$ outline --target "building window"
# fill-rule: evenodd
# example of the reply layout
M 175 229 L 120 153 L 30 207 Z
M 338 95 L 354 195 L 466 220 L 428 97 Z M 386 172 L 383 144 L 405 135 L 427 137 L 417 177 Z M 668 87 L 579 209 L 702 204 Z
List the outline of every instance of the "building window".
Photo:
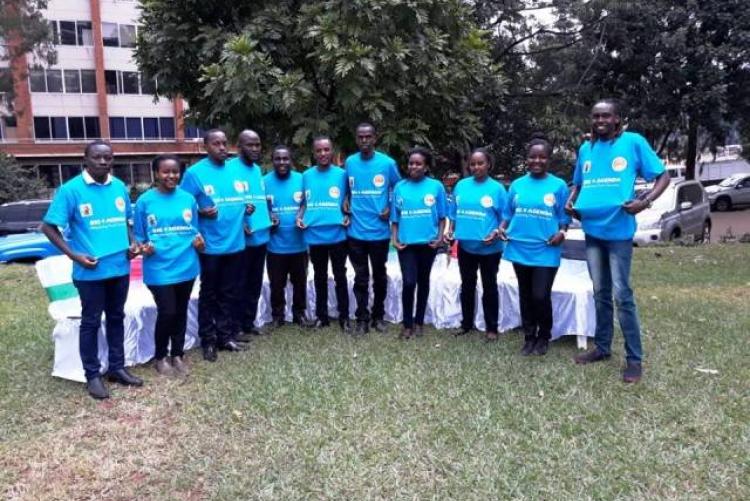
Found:
M 34 117 L 34 123 L 35 139 L 50 139 L 51 137 L 49 119 L 49 117 Z
M 82 170 L 81 164 L 61 164 L 62 181 L 65 182 L 74 177 L 80 174 Z
M 105 80 L 106 90 L 107 94 L 118 94 L 118 72 L 114 70 L 105 70 Z
M 138 72 L 129 72 L 125 71 L 121 72 L 122 80 L 122 93 L 127 94 L 140 94 Z
M 38 165 L 39 178 L 43 180 L 47 186 L 52 187 L 56 187 L 61 184 L 60 179 L 60 172 L 59 165 L 55 164 L 53 165 Z
M 112 139 L 126 139 L 125 126 L 125 121 L 124 117 L 109 117 L 110 127 L 110 135 Z
M 52 139 L 63 140 L 67 140 L 68 138 L 67 120 L 66 117 L 50 117 L 51 129 L 51 133 Z
M 74 21 L 59 21 L 60 33 L 60 43 L 63 45 L 77 45 L 76 29 Z
M 92 26 L 91 22 L 85 21 L 79 21 L 76 23 L 77 29 L 77 37 L 78 45 L 83 46 L 93 46 L 93 35 Z
M 34 126 L 35 138 L 38 140 L 69 140 L 96 139 L 100 137 L 100 132 L 98 118 L 94 116 L 84 117 L 56 117 L 38 116 L 34 118 Z
M 101 137 L 99 122 L 99 118 L 95 116 L 91 116 L 87 117 L 84 117 L 84 123 L 85 131 L 87 139 L 97 139 Z
M 155 80 L 149 79 L 140 74 L 141 89 L 141 93 L 145 95 L 156 95 L 156 84 Z
M 132 184 L 132 178 L 129 164 L 114 164 L 112 169 L 113 175 L 121 180 L 128 185 Z
M 59 93 L 63 92 L 63 87 L 62 74 L 61 70 L 47 69 L 49 70 L 45 70 L 46 75 L 47 87 L 47 92 L 54 93 Z
M 66 93 L 80 93 L 81 91 L 80 74 L 79 70 L 64 70 L 65 90 Z
M 140 117 L 126 117 L 127 139 L 143 139 L 143 133 L 141 119 Z
M 58 45 L 60 44 L 60 39 L 59 34 L 58 25 L 57 21 L 48 21 L 49 25 L 51 34 L 51 40 L 53 44 Z
M 46 80 L 45 71 L 42 69 L 34 69 L 29 71 L 29 79 L 31 92 L 46 92 L 47 89 L 46 84 Z
M 152 171 L 149 164 L 138 163 L 134 163 L 132 166 L 133 176 L 133 180 L 134 184 L 149 184 L 153 182 Z
M 52 41 L 56 44 L 76 46 L 93 46 L 93 34 L 92 23 L 89 21 L 49 21 L 52 37 Z
M 136 29 L 134 25 L 120 25 L 120 47 L 129 48 L 134 48 L 136 45 Z
M 118 47 L 119 45 L 118 28 L 117 24 L 113 23 L 102 23 L 102 29 L 103 45 L 109 47 Z
M 162 139 L 171 139 L 175 138 L 175 130 L 174 119 L 171 117 L 159 117 L 160 131 L 160 135 Z
M 85 139 L 84 121 L 83 117 L 68 117 L 68 121 L 69 139 Z
M 144 138 L 149 139 L 159 139 L 159 122 L 158 118 L 143 118 L 143 124 Z
M 96 93 L 96 77 L 95 70 L 80 70 L 81 80 L 81 91 L 84 93 Z
M 205 130 L 199 127 L 193 126 L 188 124 L 185 128 L 185 139 L 202 139 L 205 133 Z

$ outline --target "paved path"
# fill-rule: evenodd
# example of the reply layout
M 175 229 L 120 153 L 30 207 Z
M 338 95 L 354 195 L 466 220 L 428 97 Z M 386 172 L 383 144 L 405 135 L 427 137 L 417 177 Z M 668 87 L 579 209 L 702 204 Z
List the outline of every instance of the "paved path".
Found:
M 725 234 L 728 228 L 731 227 L 732 231 L 735 235 L 740 236 L 745 233 L 750 233 L 750 208 L 741 210 L 734 210 L 727 212 L 717 212 L 715 211 L 711 213 L 712 227 L 711 242 L 718 242 L 721 235 Z

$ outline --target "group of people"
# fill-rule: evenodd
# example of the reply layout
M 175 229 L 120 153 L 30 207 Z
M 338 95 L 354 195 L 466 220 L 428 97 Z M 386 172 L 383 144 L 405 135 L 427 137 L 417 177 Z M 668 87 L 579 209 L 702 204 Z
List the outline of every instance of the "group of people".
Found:
M 107 379 L 138 387 L 144 382 L 124 368 L 123 311 L 129 284 L 129 258 L 143 256 L 143 280 L 156 300 L 155 369 L 162 375 L 189 374 L 183 356 L 188 304 L 195 280 L 199 275 L 198 330 L 204 360 L 217 361 L 217 350 L 244 351 L 252 337 L 263 334 L 256 324 L 265 265 L 268 273 L 273 328 L 285 325 L 287 282 L 292 282 L 292 322 L 308 329 L 329 327 L 328 266 L 332 269 L 340 330 L 358 336 L 373 330 L 385 333 L 386 265 L 391 244 L 397 251 L 402 277 L 403 339 L 421 335 L 430 288 L 430 272 L 438 250 L 457 239 L 462 321 L 457 336 L 474 330 L 477 272 L 481 278 L 486 341 L 497 340 L 499 307 L 497 277 L 501 256 L 512 263 L 517 276 L 524 342 L 521 355 L 546 354 L 553 325 L 551 293 L 570 216 L 580 217 L 586 237 L 587 258 L 594 287 L 597 323 L 594 349 L 575 358 L 581 364 L 609 358 L 613 326 L 612 286 L 628 353 L 624 381 L 637 381 L 641 375 L 640 328 L 628 279 L 635 214 L 649 205 L 669 183 L 661 162 L 642 136 L 624 131 L 615 101 L 600 101 L 592 110 L 592 139 L 581 146 L 571 191 L 563 180 L 547 172 L 553 147 L 543 138 L 533 138 L 527 148 L 527 173 L 513 182 L 508 190 L 491 176 L 493 161 L 487 149 L 477 148 L 469 155 L 469 176 L 458 182 L 451 194 L 429 174 L 435 163 L 430 150 L 416 146 L 407 155 L 406 176 L 402 179 L 395 159 L 376 149 L 377 133 L 373 125 L 363 122 L 354 131 L 359 152 L 347 157 L 342 167 L 334 165 L 334 145 L 330 136 L 315 137 L 312 146 L 315 164 L 301 173 L 293 168 L 293 150 L 280 144 L 271 151 L 273 170 L 264 175 L 260 165 L 261 139 L 255 131 L 245 130 L 238 137 L 236 157 L 229 159 L 227 136 L 219 129 L 208 130 L 204 139 L 206 157 L 189 167 L 180 180 L 180 162 L 166 154 L 153 159 L 155 186 L 140 196 L 132 208 L 125 185 L 111 174 L 113 155 L 110 144 L 98 140 L 86 146 L 83 172 L 60 187 L 42 223 L 42 232 L 73 261 L 73 280 L 81 300 L 80 351 L 89 394 L 96 399 L 108 398 L 98 355 L 97 337 L 104 312 L 109 356 Z M 308 258 L 314 269 L 315 319 L 306 316 Z M 654 189 L 640 200 L 632 195 L 636 176 L 658 179 Z M 346 258 L 354 267 L 355 314 L 350 320 Z M 69 228 L 68 240 L 59 230 Z M 370 280 L 374 298 L 370 305 Z

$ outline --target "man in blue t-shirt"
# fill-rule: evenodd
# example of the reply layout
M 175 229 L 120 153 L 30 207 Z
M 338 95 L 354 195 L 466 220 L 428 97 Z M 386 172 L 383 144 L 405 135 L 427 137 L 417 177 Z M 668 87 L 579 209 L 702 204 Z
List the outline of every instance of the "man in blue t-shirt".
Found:
M 351 224 L 348 229 L 350 259 L 355 271 L 354 285 L 353 289 L 357 304 L 356 315 L 357 323 L 355 333 L 363 334 L 368 332 L 370 325 L 379 332 L 385 332 L 384 316 L 385 310 L 384 304 L 387 292 L 387 281 L 386 264 L 388 256 L 390 236 L 389 220 L 390 206 L 390 196 L 395 185 L 401 178 L 395 161 L 389 156 L 375 149 L 377 138 L 375 127 L 367 122 L 356 127 L 356 141 L 359 151 L 346 159 L 344 167 L 349 181 Z M 369 274 L 368 259 L 372 270 L 374 296 L 371 315 L 369 308 Z
M 194 197 L 198 205 L 199 229 L 205 240 L 205 251 L 199 255 L 201 270 L 198 315 L 198 327 L 204 359 L 211 362 L 217 361 L 217 349 L 236 352 L 245 350 L 244 346 L 235 340 L 236 330 L 234 319 L 234 311 L 239 287 L 238 280 L 244 246 L 242 222 L 246 209 L 245 188 L 237 171 L 227 163 L 227 139 L 225 133 L 218 129 L 211 129 L 203 136 L 207 156 L 187 169 L 180 186 Z
M 41 230 L 57 248 L 73 261 L 73 282 L 79 293 L 82 308 L 79 332 L 79 349 L 89 394 L 96 399 L 105 399 L 110 396 L 101 378 L 101 366 L 98 354 L 98 334 L 104 312 L 108 350 L 108 379 L 124 385 L 141 386 L 143 381 L 129 373 L 124 366 L 124 308 L 129 288 L 130 259 L 139 253 L 129 225 L 132 215 L 128 191 L 122 182 L 111 175 L 113 153 L 110 144 L 96 140 L 86 146 L 84 156 L 84 169 L 81 175 L 76 176 L 59 188 L 43 220 Z M 63 238 L 60 229 L 68 227 L 70 232 L 69 241 Z
M 239 278 L 239 287 L 235 317 L 237 325 L 241 332 L 236 335 L 236 339 L 243 342 L 249 342 L 251 337 L 262 334 L 255 326 L 262 286 L 263 273 L 270 233 L 271 221 L 262 169 L 260 165 L 261 153 L 261 138 L 255 131 L 247 129 L 239 134 L 237 147 L 239 155 L 228 162 L 239 172 L 243 183 L 246 188 L 246 199 L 247 209 L 244 219 L 245 242 Z
M 595 349 L 574 358 L 576 363 L 583 364 L 601 361 L 610 358 L 613 333 L 613 288 L 620 326 L 624 337 L 626 353 L 626 366 L 623 373 L 623 381 L 630 383 L 639 381 L 642 374 L 642 353 L 639 321 L 635 302 L 629 279 L 633 245 L 632 240 L 636 228 L 635 215 L 650 206 L 668 186 L 669 178 L 661 161 L 645 139 L 638 134 L 623 131 L 618 101 L 608 99 L 597 102 L 592 109 L 592 138 L 580 147 L 570 196 L 566 205 L 566 212 L 580 218 L 586 240 L 586 252 L 589 271 L 593 283 L 596 314 Z M 636 198 L 634 190 L 635 180 L 639 176 L 649 181 L 656 179 L 654 188 L 642 197 Z
M 346 262 L 348 250 L 346 230 L 350 223 L 350 216 L 344 213 L 343 205 L 348 192 L 346 172 L 341 168 L 332 164 L 333 158 L 333 145 L 330 137 L 320 136 L 313 141 L 313 154 L 317 164 L 308 168 L 303 174 L 303 184 L 304 194 L 303 205 L 297 217 L 297 226 L 303 230 L 314 272 L 316 315 L 315 328 L 323 328 L 329 326 L 328 305 L 328 263 L 330 259 L 334 279 L 338 313 L 338 322 L 342 331 L 350 333 L 348 284 L 346 273 Z
M 273 216 L 273 226 L 268 247 L 267 268 L 269 279 L 271 309 L 274 327 L 284 326 L 286 303 L 285 299 L 287 280 L 291 281 L 293 289 L 292 316 L 293 322 L 303 328 L 309 326 L 305 313 L 307 298 L 306 289 L 307 279 L 306 275 L 308 262 L 307 247 L 302 230 L 296 224 L 296 218 L 303 200 L 303 187 L 302 174 L 292 170 L 291 150 L 285 146 L 276 146 L 271 154 L 274 171 L 264 177 L 267 193 Z

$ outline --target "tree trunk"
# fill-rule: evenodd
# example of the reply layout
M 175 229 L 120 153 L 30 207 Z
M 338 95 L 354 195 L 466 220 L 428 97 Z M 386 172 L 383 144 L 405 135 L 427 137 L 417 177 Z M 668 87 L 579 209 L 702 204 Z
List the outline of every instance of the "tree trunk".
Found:
M 698 151 L 697 152 L 698 132 L 698 125 L 697 120 L 693 117 L 688 117 L 688 140 L 686 149 L 685 170 L 685 180 L 691 180 L 695 179 L 695 170 Z

